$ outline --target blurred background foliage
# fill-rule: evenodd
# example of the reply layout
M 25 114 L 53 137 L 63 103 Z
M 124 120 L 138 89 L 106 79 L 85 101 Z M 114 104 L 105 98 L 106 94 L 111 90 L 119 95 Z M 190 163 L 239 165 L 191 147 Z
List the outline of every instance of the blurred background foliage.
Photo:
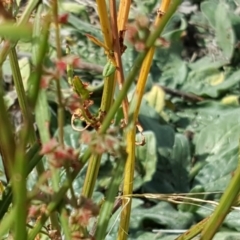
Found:
M 216 193 L 224 191 L 238 163 L 238 147 L 240 132 L 240 116 L 239 107 L 240 85 L 240 0 L 217 0 L 205 1 L 193 0 L 183 2 L 180 8 L 168 24 L 162 36 L 169 46 L 157 48 L 146 88 L 146 93 L 141 107 L 139 119 L 144 131 L 146 139 L 146 145 L 137 147 L 134 193 L 138 194 L 151 193 L 167 193 L 210 192 L 198 197 L 206 200 L 218 201 L 222 194 Z M 77 1 L 62 1 L 60 5 L 62 13 L 69 13 L 68 22 L 61 29 L 63 50 L 67 42 L 71 47 L 72 53 L 78 55 L 85 64 L 83 68 L 75 70 L 75 74 L 79 75 L 83 81 L 89 82 L 95 89 L 93 93 L 94 106 L 90 109 L 94 112 L 98 110 L 101 97 L 102 75 L 102 69 L 106 62 L 104 51 L 86 38 L 86 33 L 102 39 L 96 7 L 94 1 L 75 0 Z M 204 203 L 197 206 L 170 203 L 157 200 L 134 198 L 129 239 L 174 239 L 177 235 L 161 233 L 157 234 L 152 230 L 159 229 L 186 229 L 209 215 L 214 206 L 208 203 Z M 6 60 L 3 67 L 3 72 L 6 102 L 17 130 L 21 124 L 21 116 L 13 83 L 9 60 Z M 111 178 L 114 162 L 110 156 L 105 154 L 102 158 L 100 174 L 93 198 L 96 202 L 102 197 Z M 239 210 L 233 210 L 225 221 L 223 227 L 214 239 L 240 239 L 240 229 Z M 31 60 L 32 45 L 22 41 L 18 45 L 19 62 L 26 92 L 29 85 L 28 81 L 32 65 Z M 153 21 L 158 5 L 158 0 L 135 0 L 132 5 L 130 17 L 131 22 L 143 14 Z M 57 134 L 56 100 L 55 93 L 56 89 L 54 85 L 47 92 L 48 109 L 45 114 L 49 115 L 51 120 L 51 132 L 52 136 Z M 79 146 L 79 133 L 72 130 L 70 123 L 70 113 L 66 112 L 65 141 L 67 145 L 84 150 L 86 146 Z M 123 56 L 124 71 L 127 75 L 138 52 L 126 41 L 127 49 Z M 118 216 L 119 210 L 112 218 L 112 227 L 107 239 L 116 239 L 117 226 L 114 222 Z M 77 193 L 82 186 L 86 168 L 79 175 L 73 184 Z M 66 100 L 70 96 L 71 92 L 65 80 L 61 78 L 61 85 L 64 90 Z M 56 54 L 55 45 L 50 45 L 49 50 L 49 67 Z M 36 176 L 32 173 L 28 178 L 29 188 L 34 184 Z M 0 178 L 4 182 L 4 174 Z

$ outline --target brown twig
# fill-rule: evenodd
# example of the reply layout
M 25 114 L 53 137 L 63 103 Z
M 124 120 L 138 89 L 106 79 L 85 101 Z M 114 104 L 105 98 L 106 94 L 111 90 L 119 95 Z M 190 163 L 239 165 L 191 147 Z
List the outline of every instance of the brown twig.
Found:
M 184 92 L 179 90 L 173 89 L 157 84 L 157 86 L 162 88 L 166 93 L 173 96 L 183 98 L 181 99 L 187 100 L 193 102 L 200 102 L 204 100 L 204 98 L 198 96 L 193 94 L 187 93 Z
M 118 29 L 117 22 L 116 2 L 115 0 L 110 0 L 110 15 L 111 23 L 113 38 L 113 43 L 114 43 L 113 47 L 115 58 L 117 65 L 116 74 L 119 87 L 120 91 L 121 90 L 124 82 L 124 78 L 123 67 L 121 57 L 122 52 L 121 49 L 119 39 Z M 128 108 L 129 104 L 128 102 L 127 95 L 124 99 L 122 104 L 124 117 L 125 123 L 126 125 L 128 122 Z

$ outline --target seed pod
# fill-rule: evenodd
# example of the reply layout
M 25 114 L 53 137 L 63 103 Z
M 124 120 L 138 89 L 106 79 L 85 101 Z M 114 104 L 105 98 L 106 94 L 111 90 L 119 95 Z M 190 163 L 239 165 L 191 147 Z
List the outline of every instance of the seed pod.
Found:
M 102 75 L 104 76 L 102 77 L 107 77 L 111 75 L 116 70 L 116 66 L 112 64 L 113 63 L 109 60 L 104 67 Z

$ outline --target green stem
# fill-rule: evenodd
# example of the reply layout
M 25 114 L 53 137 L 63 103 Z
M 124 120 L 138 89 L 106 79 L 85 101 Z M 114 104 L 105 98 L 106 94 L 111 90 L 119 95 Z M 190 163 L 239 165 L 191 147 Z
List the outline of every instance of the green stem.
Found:
M 0 149 L 2 157 L 5 173 L 7 180 L 9 180 L 11 173 L 14 161 L 15 149 L 15 141 L 11 125 L 9 119 L 6 107 L 4 103 L 3 93 L 2 84 L 0 84 L 0 112 L 1 110 L 0 119 L 0 124 L 1 128 L 0 135 Z
M 42 28 L 41 35 L 40 37 L 38 31 L 37 36 L 39 39 L 39 43 L 38 47 L 33 47 L 33 60 L 35 63 L 35 70 L 32 74 L 31 79 L 31 86 L 29 90 L 29 97 L 32 108 L 34 108 L 37 102 L 40 85 L 41 78 L 43 69 L 43 65 L 44 59 L 48 50 L 48 45 L 49 29 L 51 21 L 51 17 L 49 14 L 45 16 Z M 39 10 L 36 17 L 40 19 L 37 21 L 40 21 L 41 14 L 40 10 Z M 37 28 L 36 24 L 38 24 L 37 22 L 33 27 Z M 34 31 L 36 31 L 35 28 Z
M 82 193 L 85 197 L 90 198 L 91 198 L 92 194 L 93 194 L 94 188 L 97 178 L 100 166 L 102 154 L 92 154 L 90 159 L 89 160 L 88 168 L 84 182 Z M 115 85 L 114 77 L 115 75 L 115 72 L 104 80 L 105 81 L 103 93 L 99 115 L 103 114 L 108 112 L 112 105 L 114 93 Z
M 66 179 L 66 180 L 63 184 L 63 185 L 59 190 L 54 196 L 52 202 L 50 202 L 45 212 L 41 217 L 41 218 L 30 232 L 28 238 L 28 240 L 34 240 L 36 236 L 44 225 L 47 220 L 49 217 L 51 212 L 55 211 L 59 205 L 61 203 L 64 196 L 71 185 L 74 178 L 78 175 L 78 171 L 74 171 L 71 176 L 71 179 Z
M 106 198 L 102 207 L 100 213 L 97 225 L 96 234 L 95 236 L 96 240 L 100 240 L 105 239 L 107 229 L 109 221 L 112 215 L 112 211 L 113 207 L 115 201 L 114 201 L 118 191 L 120 183 L 121 183 L 124 170 L 125 163 L 124 159 L 127 157 L 120 159 L 117 160 L 117 166 L 116 168 L 109 187 L 106 196 Z
M 135 77 L 137 74 L 148 51 L 154 44 L 156 40 L 161 34 L 165 26 L 176 10 L 178 6 L 181 2 L 181 0 L 175 0 L 170 6 L 168 11 L 167 12 L 163 17 L 160 23 L 155 27 L 155 31 L 152 32 L 149 36 L 146 43 L 146 51 L 139 53 L 139 54 L 134 63 L 127 77 L 122 89 L 119 93 L 118 97 L 113 104 L 111 108 L 103 122 L 103 123 L 99 132 L 104 133 L 108 128 L 115 114 L 118 110 L 129 89 L 134 81 Z
M 99 154 L 92 154 L 89 160 L 89 163 L 86 176 L 84 182 L 83 188 L 82 191 L 82 195 L 88 198 L 92 198 L 91 197 L 93 193 L 99 170 L 101 158 L 103 156 Z
M 13 75 L 14 84 L 15 86 L 18 98 L 18 100 L 23 117 L 25 123 L 28 122 L 29 126 L 30 141 L 32 145 L 35 142 L 36 138 L 34 127 L 33 123 L 34 123 L 32 114 L 28 105 L 26 96 L 23 84 L 17 56 L 15 48 L 12 48 L 9 54 L 10 62 Z
M 27 161 L 25 153 L 26 144 L 28 139 L 28 136 L 30 132 L 28 130 L 28 124 L 26 123 L 25 127 L 22 131 L 20 136 L 20 140 L 16 150 L 14 166 L 13 171 L 13 173 L 11 177 L 11 181 L 13 193 L 13 205 L 15 208 L 15 216 L 19 216 L 18 217 L 17 221 L 14 222 L 14 239 L 19 240 L 25 240 L 27 237 L 26 225 L 27 213 L 27 191 L 26 184 L 27 170 L 26 165 Z
M 26 24 L 28 21 L 29 17 L 30 17 L 32 12 L 36 7 L 39 2 L 39 0 L 30 0 L 32 1 L 28 1 L 28 3 L 25 8 L 24 12 L 22 13 L 21 17 L 18 22 L 17 25 Z M 2 65 L 6 59 L 7 56 L 11 48 L 12 47 L 17 43 L 12 43 L 9 41 L 5 41 L 4 47 L 3 47 L 1 52 L 0 53 L 0 67 L 1 69 Z
M 61 224 L 63 231 L 65 239 L 64 237 L 64 239 L 69 240 L 73 239 L 71 238 L 71 234 L 68 220 L 68 215 L 67 211 L 64 207 L 63 205 L 60 212 L 60 218 Z

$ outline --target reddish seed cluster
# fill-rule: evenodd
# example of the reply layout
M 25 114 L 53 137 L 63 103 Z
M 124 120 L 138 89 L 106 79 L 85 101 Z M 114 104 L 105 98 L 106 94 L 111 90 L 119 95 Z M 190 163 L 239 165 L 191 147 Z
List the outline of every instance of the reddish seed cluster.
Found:
M 90 219 L 93 217 L 97 217 L 99 213 L 99 207 L 90 199 L 84 198 L 86 197 L 81 196 L 80 201 L 77 208 L 72 212 L 69 218 L 69 222 L 71 226 L 72 232 L 72 239 L 83 239 L 84 236 L 81 230 L 82 228 L 80 227 L 87 227 L 89 224 Z
M 146 43 L 147 39 L 151 32 L 150 29 L 151 26 L 149 21 L 147 17 L 143 16 L 138 16 L 133 23 L 132 23 L 127 26 L 126 33 L 126 38 L 128 42 L 132 44 L 137 51 L 144 51 L 146 48 Z M 167 42 L 163 37 L 162 39 L 161 37 L 156 40 L 155 46 L 160 46 L 167 47 L 169 46 L 169 42 Z
M 64 166 L 69 166 L 75 168 L 76 168 L 79 166 L 78 159 L 78 152 L 76 152 L 73 148 L 66 146 L 64 148 L 53 138 L 47 143 L 43 145 L 41 150 L 40 154 L 44 154 L 48 155 L 49 159 L 51 165 L 57 168 L 60 168 Z
M 91 149 L 92 151 L 97 153 L 99 154 L 103 154 L 104 152 L 108 152 L 114 155 L 118 155 L 120 153 L 122 144 L 119 138 L 114 134 L 112 134 L 108 132 L 107 134 L 101 135 L 98 133 L 94 132 L 84 131 L 81 136 L 81 142 L 88 145 Z
M 41 88 L 47 89 L 51 80 L 58 80 L 60 76 L 64 76 L 66 71 L 67 65 L 71 65 L 74 68 L 80 68 L 81 62 L 80 58 L 74 55 L 68 55 L 61 58 L 62 59 L 57 59 L 54 61 L 52 62 L 56 65 L 52 68 L 45 68 L 44 70 L 44 74 L 41 80 L 40 87 L 41 85 Z
M 67 13 L 65 13 L 58 16 L 58 23 L 61 24 L 66 24 L 68 21 L 69 14 Z
M 29 207 L 28 212 L 28 220 L 30 221 L 32 220 L 37 221 L 35 220 L 40 219 L 43 214 L 46 213 L 47 208 L 46 204 L 43 204 L 39 205 L 33 205 Z
M 76 93 L 72 93 L 66 100 L 64 106 L 65 104 L 65 106 L 70 112 L 72 115 L 76 110 L 80 109 L 81 105 L 81 102 L 79 97 Z

